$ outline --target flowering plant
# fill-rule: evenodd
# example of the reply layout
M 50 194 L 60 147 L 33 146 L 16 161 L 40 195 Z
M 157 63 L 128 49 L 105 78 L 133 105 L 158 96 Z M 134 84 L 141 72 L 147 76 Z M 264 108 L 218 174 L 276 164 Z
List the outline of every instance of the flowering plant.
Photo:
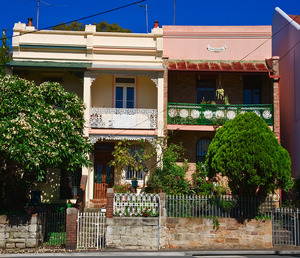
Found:
M 141 208 L 131 209 L 129 210 L 127 207 L 124 212 L 120 211 L 114 213 L 114 216 L 119 217 L 157 217 L 159 214 L 159 212 L 152 208 L 148 207 L 139 207 Z

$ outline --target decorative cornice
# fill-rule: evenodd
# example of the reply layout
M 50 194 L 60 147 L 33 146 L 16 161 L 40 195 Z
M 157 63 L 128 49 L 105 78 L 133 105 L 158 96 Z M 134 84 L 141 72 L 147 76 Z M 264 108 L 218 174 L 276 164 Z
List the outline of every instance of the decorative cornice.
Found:
M 208 44 L 207 49 L 208 51 L 213 52 L 222 52 L 226 50 L 226 45 L 225 45 L 222 47 L 212 47 L 209 45 Z

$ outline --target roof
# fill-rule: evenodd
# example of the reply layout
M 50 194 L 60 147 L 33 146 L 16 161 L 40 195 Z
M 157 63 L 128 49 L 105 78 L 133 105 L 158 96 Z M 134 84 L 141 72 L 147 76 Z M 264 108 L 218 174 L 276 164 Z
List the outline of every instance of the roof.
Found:
M 57 68 L 68 68 L 81 69 L 85 69 L 92 66 L 92 63 L 72 62 L 60 62 L 40 61 L 14 61 L 14 60 L 9 63 L 7 63 L 8 66 L 17 67 L 38 67 Z
M 288 16 L 300 25 L 300 15 L 288 15 Z
M 180 71 L 211 71 L 234 72 L 268 72 L 269 70 L 265 61 L 232 61 L 224 60 L 226 61 L 221 60 L 217 61 L 205 60 L 169 60 L 169 70 Z

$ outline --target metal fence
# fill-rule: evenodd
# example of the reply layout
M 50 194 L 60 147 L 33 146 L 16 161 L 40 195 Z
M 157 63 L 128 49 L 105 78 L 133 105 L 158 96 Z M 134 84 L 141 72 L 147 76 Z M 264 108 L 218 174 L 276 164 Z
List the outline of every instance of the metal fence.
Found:
M 114 216 L 127 217 L 151 217 L 158 216 L 159 210 L 159 195 L 155 194 L 129 194 L 115 193 L 114 196 Z
M 278 209 L 275 209 L 272 214 L 272 221 L 273 241 L 273 245 L 278 246 L 300 246 L 299 229 L 299 215 L 300 213 L 298 209 L 294 210 L 289 208 L 282 208 Z
M 227 217 L 248 219 L 261 214 L 271 215 L 271 211 L 275 209 L 278 202 L 273 200 L 273 197 L 268 197 L 265 199 L 261 199 L 253 197 L 246 197 L 224 196 L 205 196 L 183 195 L 167 195 L 166 198 L 166 204 L 167 216 L 172 217 L 210 217 L 214 216 L 223 218 Z
M 42 228 L 43 240 L 43 244 L 47 246 L 64 246 L 66 242 L 66 213 L 64 209 L 63 211 L 57 212 L 45 212 L 39 213 L 39 215 L 41 219 Z
M 105 247 L 105 236 L 106 218 L 106 214 L 102 212 L 85 212 L 81 213 L 78 213 L 77 230 L 77 249 L 101 249 Z

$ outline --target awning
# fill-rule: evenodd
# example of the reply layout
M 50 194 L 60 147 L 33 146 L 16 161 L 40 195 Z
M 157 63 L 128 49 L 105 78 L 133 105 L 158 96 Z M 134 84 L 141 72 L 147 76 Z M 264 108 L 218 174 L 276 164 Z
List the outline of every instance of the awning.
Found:
M 220 60 L 220 61 L 197 60 L 169 60 L 169 70 L 172 71 L 207 71 L 230 72 L 268 72 L 269 70 L 265 61 L 224 61 Z
M 59 68 L 68 68 L 81 69 L 85 69 L 92 66 L 92 63 L 74 62 L 61 62 L 41 61 L 14 61 L 14 60 L 9 63 L 5 64 L 8 66 L 15 67 L 32 67 Z

